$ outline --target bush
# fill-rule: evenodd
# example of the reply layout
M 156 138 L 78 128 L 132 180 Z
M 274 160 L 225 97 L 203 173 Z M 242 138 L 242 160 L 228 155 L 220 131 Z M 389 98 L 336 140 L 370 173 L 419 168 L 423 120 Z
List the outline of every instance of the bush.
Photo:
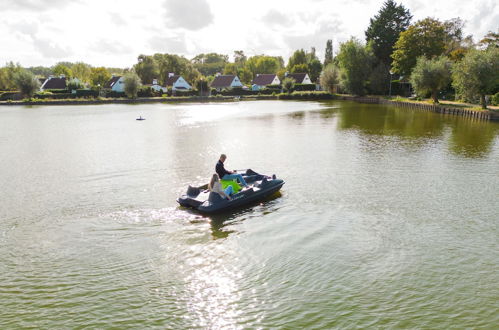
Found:
M 15 91 L 16 92 L 5 92 L 1 94 L 0 95 L 0 101 L 13 100 L 21 99 L 20 98 L 19 92 Z
M 36 98 L 41 100 L 48 99 L 72 99 L 76 98 L 76 95 L 71 93 L 64 93 L 50 94 L 46 94 L 38 93 L 34 95 Z
M 138 75 L 134 72 L 129 72 L 124 75 L 125 93 L 128 97 L 129 98 L 136 98 L 138 95 L 138 93 L 142 86 L 141 81 Z M 148 93 L 153 94 L 153 92 L 152 88 L 148 88 Z
M 137 94 L 138 97 L 153 97 L 154 90 L 151 88 L 147 86 L 143 86 L 138 89 Z
M 333 99 L 334 95 L 328 92 L 322 91 L 315 91 L 313 92 L 310 91 L 306 92 L 294 92 L 290 94 L 284 93 L 278 95 L 279 99 L 291 100 L 292 99 L 299 99 L 324 100 Z
M 40 84 L 37 78 L 29 71 L 24 69 L 14 74 L 13 79 L 17 87 L 23 96 L 31 98 L 34 94 L 40 88 Z
M 66 89 L 47 89 L 43 91 L 45 92 L 49 92 L 55 94 L 66 93 L 69 91 Z
M 176 90 L 175 92 L 175 96 L 187 97 L 188 96 L 198 96 L 199 94 L 199 92 L 195 90 Z
M 95 98 L 99 96 L 99 92 L 95 90 L 83 89 L 77 89 L 76 92 L 76 96 L 79 97 L 93 97 Z
M 126 94 L 123 92 L 118 92 L 114 91 L 110 90 L 112 91 L 106 91 L 105 93 L 105 97 L 108 98 L 119 98 L 126 97 Z M 97 93 L 97 95 L 99 95 L 98 91 L 96 91 Z
M 314 84 L 294 84 L 294 91 L 315 91 L 316 89 L 316 85 Z

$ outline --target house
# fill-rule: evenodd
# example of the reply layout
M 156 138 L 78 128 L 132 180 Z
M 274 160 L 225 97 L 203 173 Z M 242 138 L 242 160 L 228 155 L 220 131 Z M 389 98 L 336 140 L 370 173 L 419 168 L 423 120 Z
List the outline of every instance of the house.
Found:
M 217 74 L 217 75 L 211 84 L 211 88 L 213 88 L 217 90 L 217 91 L 221 91 L 223 89 L 229 89 L 237 87 L 243 88 L 243 85 L 240 80 L 236 75 L 223 75 Z
M 295 83 L 300 84 L 312 84 L 312 82 L 310 79 L 309 75 L 306 73 L 286 73 L 285 76 L 291 78 L 295 80 Z
M 41 91 L 50 90 L 65 90 L 67 87 L 66 77 L 63 75 L 58 76 L 60 77 L 55 77 L 51 75 L 44 81 L 40 88 Z
M 178 90 L 183 91 L 190 90 L 193 88 L 192 87 L 183 77 L 179 75 L 175 75 L 174 73 L 169 73 L 165 84 L 167 88 L 170 88 L 173 92 Z
M 153 80 L 152 84 L 144 85 L 148 87 L 149 87 L 155 91 L 156 92 L 167 93 L 167 87 L 164 87 L 159 84 L 157 79 L 153 79 Z
M 124 78 L 123 76 L 115 76 L 113 75 L 111 79 L 108 81 L 104 87 L 105 89 L 109 89 L 115 92 L 122 93 L 124 93 L 125 89 L 124 90 L 125 85 Z
M 266 86 L 273 85 L 280 85 L 281 82 L 276 74 L 257 74 L 252 83 L 252 89 L 253 91 L 257 91 L 266 87 Z

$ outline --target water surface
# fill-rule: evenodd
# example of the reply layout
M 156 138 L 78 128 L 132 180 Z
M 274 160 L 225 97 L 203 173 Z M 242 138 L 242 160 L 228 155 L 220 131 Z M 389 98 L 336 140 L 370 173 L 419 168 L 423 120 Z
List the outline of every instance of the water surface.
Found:
M 0 327 L 93 328 L 119 327 L 124 328 L 354 328 L 492 328 L 499 323 L 499 124 L 392 107 L 344 102 L 257 101 L 232 103 L 18 107 L 0 107 Z M 210 218 L 177 207 L 175 199 L 189 184 L 206 183 L 221 152 L 228 154 L 227 168 L 251 168 L 286 180 L 280 196 L 246 209 Z M 134 119 L 140 115 L 147 119 L 141 122 Z

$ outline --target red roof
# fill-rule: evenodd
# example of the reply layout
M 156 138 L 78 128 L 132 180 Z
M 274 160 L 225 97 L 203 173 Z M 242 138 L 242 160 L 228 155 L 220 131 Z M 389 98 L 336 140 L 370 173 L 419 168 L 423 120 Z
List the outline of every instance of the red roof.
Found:
M 105 88 L 107 88 L 111 89 L 114 85 L 121 77 L 122 76 L 114 76 L 106 83 Z
M 167 86 L 173 86 L 173 85 L 180 77 L 180 75 L 172 75 L 174 76 L 170 76 L 167 80 L 165 84 Z
M 50 77 L 45 83 L 44 82 L 43 89 L 47 90 L 48 89 L 66 89 L 66 78 L 64 77 Z
M 287 77 L 294 79 L 296 83 L 303 83 L 303 81 L 305 78 L 307 74 L 308 73 L 290 73 L 292 74 L 288 74 Z
M 276 74 L 257 74 L 252 83 L 256 85 L 264 86 L 266 85 L 270 85 L 274 80 L 276 76 Z
M 236 75 L 222 75 L 215 77 L 215 78 L 211 84 L 211 87 L 216 88 L 221 88 L 230 87 L 233 81 L 236 77 Z

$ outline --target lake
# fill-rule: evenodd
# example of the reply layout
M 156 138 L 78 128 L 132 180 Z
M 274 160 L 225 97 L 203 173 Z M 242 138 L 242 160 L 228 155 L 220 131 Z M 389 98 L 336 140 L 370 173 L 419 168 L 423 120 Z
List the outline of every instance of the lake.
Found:
M 0 106 L 0 328 L 235 328 L 492 328 L 499 324 L 499 124 L 381 105 L 370 105 L 348 102 L 244 101 L 223 103 L 20 107 Z M 251 169 L 286 180 L 280 194 L 264 202 L 228 214 L 206 217 L 178 207 L 175 200 L 191 184 L 206 184 L 221 153 L 227 153 L 227 169 Z M 141 115 L 146 121 L 135 121 Z

